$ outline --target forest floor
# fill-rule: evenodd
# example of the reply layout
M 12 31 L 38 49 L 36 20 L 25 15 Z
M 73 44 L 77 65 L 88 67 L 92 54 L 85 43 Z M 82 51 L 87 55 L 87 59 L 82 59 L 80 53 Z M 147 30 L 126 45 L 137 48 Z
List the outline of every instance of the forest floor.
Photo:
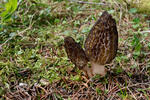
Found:
M 22 0 L 19 4 L 18 8 L 13 17 L 13 21 L 5 26 L 0 33 L 0 97 L 3 100 L 62 100 L 71 100 L 149 100 L 150 96 L 150 16 L 144 13 L 139 13 L 136 8 L 129 7 L 124 3 L 120 3 L 115 0 L 106 0 L 103 2 L 91 2 L 91 0 L 83 2 L 73 2 L 65 0 L 36 0 L 38 1 L 30 0 Z M 82 71 L 75 67 L 68 58 L 63 46 L 64 36 L 71 36 L 84 47 L 84 42 L 91 28 L 103 11 L 108 11 L 116 21 L 119 35 L 119 45 L 116 58 L 112 62 L 112 63 L 105 66 L 109 71 L 105 77 L 96 76 L 91 79 L 86 78 L 82 72 Z

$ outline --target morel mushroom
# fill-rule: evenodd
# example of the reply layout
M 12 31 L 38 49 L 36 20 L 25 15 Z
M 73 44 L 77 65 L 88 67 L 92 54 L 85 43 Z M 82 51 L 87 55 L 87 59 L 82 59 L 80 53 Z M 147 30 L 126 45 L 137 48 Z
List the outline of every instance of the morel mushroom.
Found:
M 71 61 L 74 65 L 75 63 L 75 66 L 84 71 L 85 71 L 86 65 L 87 67 L 88 60 L 84 51 L 80 45 L 81 44 L 76 43 L 74 39 L 73 38 L 68 36 L 69 37 L 65 37 L 64 42 L 64 46 L 68 57 Z
M 96 23 L 94 25 L 90 31 L 87 38 L 85 42 L 85 51 L 86 55 L 88 58 L 91 64 L 91 72 L 93 72 L 88 74 L 92 75 L 99 74 L 102 76 L 105 76 L 106 72 L 104 65 L 110 63 L 115 57 L 117 52 L 118 46 L 118 34 L 115 19 L 111 18 L 113 17 L 105 11 L 100 17 Z
M 96 74 L 100 74 L 101 76 L 105 76 L 106 72 L 104 65 L 111 62 L 115 57 L 117 52 L 118 46 L 118 34 L 115 20 L 112 17 L 112 16 L 105 11 L 102 15 L 94 25 L 90 31 L 87 38 L 85 42 L 85 53 L 84 51 L 79 44 L 75 42 L 75 40 L 71 37 L 66 37 L 64 41 L 65 43 L 64 47 L 70 60 L 80 69 L 84 70 L 88 75 L 90 77 L 94 76 Z M 91 64 L 91 68 L 88 68 L 87 64 L 88 62 L 89 60 Z

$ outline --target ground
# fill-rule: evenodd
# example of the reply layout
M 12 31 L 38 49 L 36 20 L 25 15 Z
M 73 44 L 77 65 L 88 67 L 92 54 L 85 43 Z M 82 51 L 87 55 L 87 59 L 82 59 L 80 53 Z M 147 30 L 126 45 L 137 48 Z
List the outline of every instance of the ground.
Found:
M 47 100 L 61 100 L 65 99 L 70 100 L 136 100 L 148 100 L 150 97 L 150 36 L 150 29 L 150 18 L 148 14 L 143 12 L 138 12 L 138 10 L 127 5 L 123 2 L 119 2 L 116 0 L 106 0 L 103 2 L 98 2 L 99 0 L 92 0 L 81 2 L 76 2 L 72 0 L 73 2 L 65 0 L 46 0 L 40 1 L 28 0 L 26 1 L 21 1 L 15 13 L 11 22 L 5 24 L 1 30 L 0 35 L 0 98 L 5 99 L 12 99 L 16 100 L 29 99 L 38 100 L 36 99 Z M 63 46 L 64 36 L 71 36 L 84 47 L 84 42 L 91 28 L 94 23 L 102 13 L 105 10 L 111 14 L 116 21 L 119 35 L 119 45 L 116 58 L 109 64 L 105 66 L 108 70 L 107 74 L 104 78 L 100 78 L 100 76 L 96 76 L 92 79 L 87 79 L 80 70 L 71 63 L 67 56 Z

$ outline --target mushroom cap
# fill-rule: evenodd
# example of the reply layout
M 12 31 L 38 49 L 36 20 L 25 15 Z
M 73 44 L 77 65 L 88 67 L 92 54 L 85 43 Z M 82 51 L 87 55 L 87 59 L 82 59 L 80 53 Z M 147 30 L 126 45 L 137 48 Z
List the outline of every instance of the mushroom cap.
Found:
M 98 20 L 94 25 L 90 31 L 90 33 L 89 33 L 85 42 L 85 51 L 86 55 L 90 61 L 91 62 L 96 62 L 98 64 L 103 65 L 107 63 L 109 63 L 113 60 L 116 55 L 118 47 L 118 34 L 115 20 L 114 20 L 110 14 L 107 14 L 109 13 L 105 11 L 104 13 L 103 11 L 103 13 Z
M 65 37 L 64 42 L 64 46 L 68 57 L 71 61 L 71 62 L 75 64 L 75 66 L 79 67 L 79 69 L 82 69 L 87 65 L 88 61 L 88 60 L 84 51 L 80 45 L 81 44 L 76 43 L 74 39 L 73 38 L 68 36 L 69 37 Z

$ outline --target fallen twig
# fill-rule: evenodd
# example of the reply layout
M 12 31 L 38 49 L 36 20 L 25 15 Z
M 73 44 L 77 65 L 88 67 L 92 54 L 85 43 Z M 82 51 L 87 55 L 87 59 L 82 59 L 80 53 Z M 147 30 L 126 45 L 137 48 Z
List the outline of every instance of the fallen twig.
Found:
M 150 30 L 146 30 L 148 31 L 142 31 L 139 33 L 150 33 Z
M 137 100 L 137 99 L 130 89 L 127 87 L 128 90 L 131 94 L 134 99 Z
M 71 0 L 69 1 L 74 2 L 84 4 L 89 4 L 102 5 L 107 5 L 109 4 L 101 3 L 90 2 L 80 1 L 75 0 Z

